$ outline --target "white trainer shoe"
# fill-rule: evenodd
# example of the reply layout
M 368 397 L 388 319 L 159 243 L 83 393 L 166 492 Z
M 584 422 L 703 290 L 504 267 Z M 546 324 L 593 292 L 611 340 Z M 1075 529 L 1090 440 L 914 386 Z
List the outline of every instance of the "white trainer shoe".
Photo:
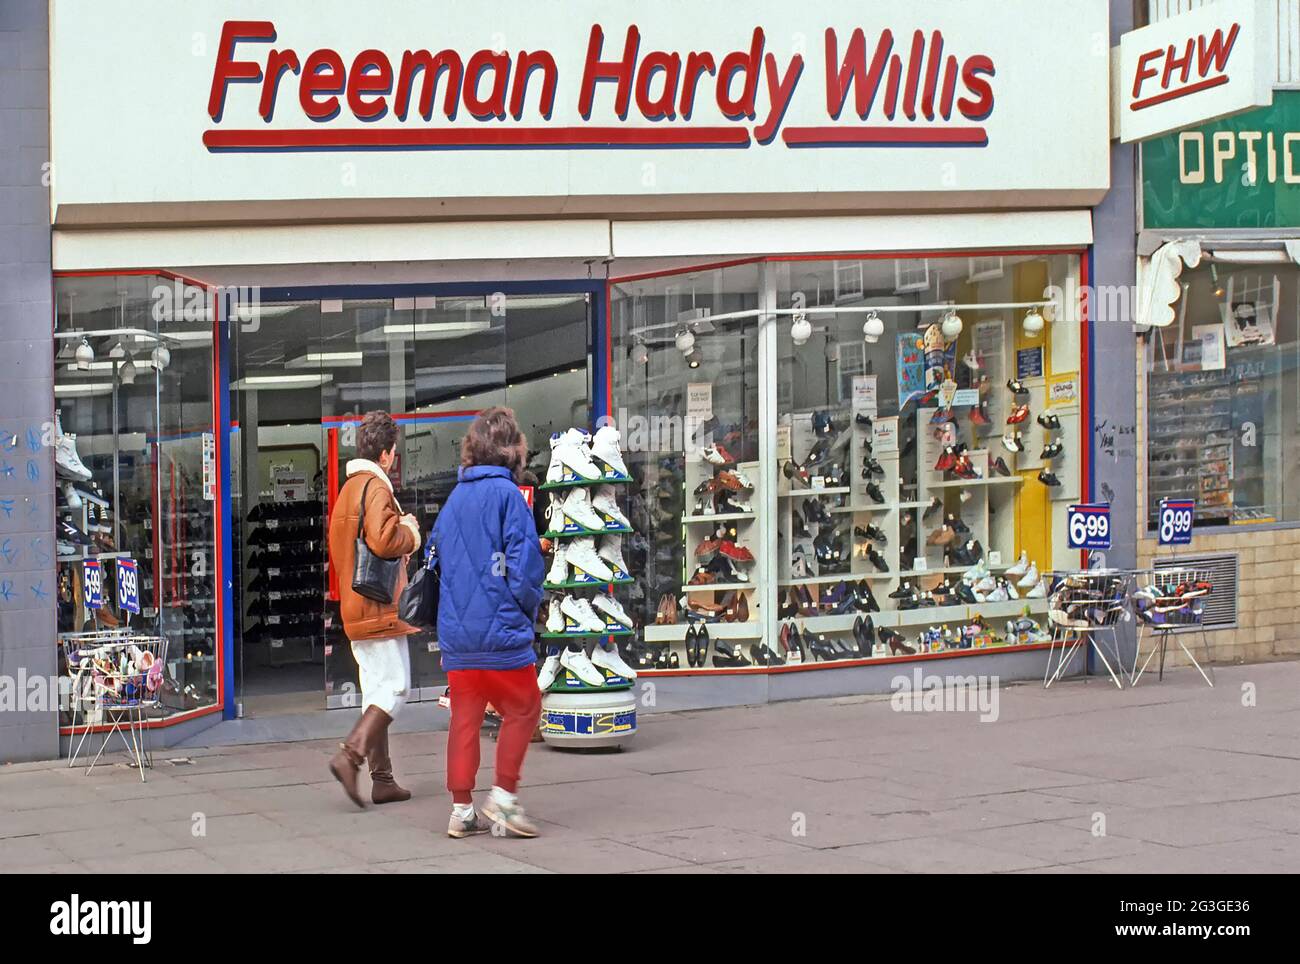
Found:
M 1029 592 L 1025 594 L 1025 598 L 1046 598 L 1047 594 L 1047 589 L 1045 580 L 1040 579 L 1036 585 Z
M 991 574 L 984 560 L 981 559 L 963 574 L 962 580 L 969 585 L 973 586 L 978 584 Z
M 80 493 L 71 481 L 65 481 L 62 485 L 62 490 L 69 508 L 75 510 L 82 508 L 83 502 Z
M 987 595 L 996 590 L 998 585 L 998 580 L 990 574 L 986 573 L 974 586 L 974 589 Z
M 609 582 L 613 580 L 613 573 L 607 564 L 596 551 L 594 536 L 583 536 L 571 540 L 566 548 L 565 562 L 575 570 L 573 574 L 574 581 Z M 580 574 L 588 578 L 579 579 Z
M 615 579 L 627 579 L 630 574 L 628 568 L 621 551 L 622 540 L 620 535 L 616 534 L 601 536 L 598 548 L 598 554 L 609 566 Z
M 545 623 L 546 631 L 550 633 L 560 633 L 564 631 L 565 623 L 558 599 L 552 598 L 549 603 L 548 608 L 548 614 Z
M 593 506 L 590 492 L 585 488 L 578 487 L 571 490 L 564 499 L 561 510 L 565 519 L 577 526 L 588 530 L 601 531 L 605 530 L 605 521 Z
M 569 569 L 567 562 L 567 546 L 563 543 L 556 541 L 552 562 L 545 581 L 551 584 L 559 585 L 568 581 Z
M 598 429 L 593 438 L 590 451 L 592 458 L 608 468 L 601 474 L 606 478 L 626 480 L 631 478 L 621 453 L 621 438 L 618 429 L 608 424 Z
M 594 648 L 590 658 L 591 663 L 598 667 L 609 671 L 620 677 L 630 680 L 636 679 L 637 673 L 623 660 L 616 647 L 604 648 L 598 645 Z
M 561 664 L 561 657 L 557 655 L 551 655 L 546 658 L 539 673 L 537 682 L 540 691 L 545 692 L 553 685 L 558 675 Z
M 584 598 L 569 595 L 565 597 L 561 604 L 561 610 L 565 617 L 573 622 L 579 632 L 602 633 L 606 631 L 605 620 L 595 613 L 589 601 Z
M 1019 577 L 1025 574 L 1029 566 L 1027 551 L 1023 550 L 1017 562 L 1005 570 L 1006 577 Z
M 992 602 L 1008 601 L 1011 597 L 1009 596 L 1006 582 L 999 584 L 990 592 L 986 594 L 985 601 Z
M 610 485 L 604 485 L 597 488 L 591 498 L 591 505 L 596 512 L 618 524 L 622 528 L 631 530 L 632 526 L 628 519 L 618 506 L 614 487 Z
M 571 651 L 567 649 L 560 654 L 559 661 L 561 666 L 573 673 L 584 684 L 594 687 L 603 686 L 605 682 L 605 677 L 591 661 L 583 650 Z
M 544 482 L 550 484 L 559 483 L 564 480 L 564 474 L 563 463 L 555 451 L 557 444 L 564 436 L 560 433 L 555 433 L 550 436 L 551 457 Z
M 999 581 L 1000 585 L 1006 593 L 1008 599 L 1013 600 L 1020 597 L 1016 589 L 1016 584 L 1009 580 L 1003 579 Z
M 1031 562 L 1021 578 L 1017 581 L 1016 585 L 1021 588 L 1028 588 L 1032 587 L 1039 581 L 1040 575 L 1037 569 L 1036 564 Z
M 607 626 L 612 622 L 630 630 L 634 628 L 633 620 L 626 613 L 618 600 L 611 596 L 603 593 L 595 596 L 591 601 L 594 610 L 605 616 Z
M 57 437 L 55 444 L 55 456 L 56 472 L 70 478 L 81 481 L 88 481 L 92 479 L 92 473 L 81 460 L 75 446 L 75 435 L 62 434 Z
M 587 434 L 575 428 L 571 428 L 557 438 L 552 435 L 552 462 L 558 460 L 561 464 L 561 480 L 568 478 L 570 474 L 594 482 L 602 477 L 602 470 L 592 461 L 587 444 Z M 548 467 L 548 481 L 553 474 Z

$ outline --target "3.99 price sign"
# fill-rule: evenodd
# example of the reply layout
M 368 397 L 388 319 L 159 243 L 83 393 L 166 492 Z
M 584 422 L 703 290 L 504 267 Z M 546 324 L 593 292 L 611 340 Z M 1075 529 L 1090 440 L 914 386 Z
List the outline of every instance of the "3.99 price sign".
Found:
M 138 573 L 136 561 L 128 558 L 117 559 L 116 565 L 117 579 L 117 594 L 118 604 L 121 609 L 138 615 L 140 611 Z
M 1158 525 L 1158 545 L 1187 545 L 1191 543 L 1195 504 L 1193 500 L 1180 500 L 1162 499 L 1159 504 Z
M 1073 549 L 1111 549 L 1110 504 L 1070 505 L 1067 516 L 1068 524 L 1068 548 Z

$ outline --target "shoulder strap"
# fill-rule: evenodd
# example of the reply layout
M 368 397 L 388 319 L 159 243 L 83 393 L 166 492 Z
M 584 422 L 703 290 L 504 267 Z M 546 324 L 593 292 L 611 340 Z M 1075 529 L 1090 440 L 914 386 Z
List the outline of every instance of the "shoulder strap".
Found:
M 362 539 L 364 531 L 364 516 L 368 486 L 372 480 L 367 480 L 363 486 L 360 502 L 358 521 L 357 538 Z

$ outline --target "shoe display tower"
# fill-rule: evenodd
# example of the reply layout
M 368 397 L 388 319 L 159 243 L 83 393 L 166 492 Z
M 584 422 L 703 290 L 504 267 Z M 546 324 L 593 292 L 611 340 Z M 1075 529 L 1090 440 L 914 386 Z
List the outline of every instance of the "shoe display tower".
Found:
M 542 736 L 549 745 L 560 748 L 619 748 L 636 733 L 636 702 L 632 687 L 636 673 L 623 659 L 618 646 L 635 640 L 636 630 L 613 591 L 636 581 L 623 563 L 622 537 L 633 531 L 626 514 L 618 506 L 616 493 L 632 480 L 618 450 L 618 431 L 607 425 L 593 437 L 576 428 L 552 437 L 552 462 L 540 491 L 550 501 L 548 530 L 543 537 L 554 547 L 543 586 L 548 593 L 540 613 L 543 660 L 538 684 L 542 691 Z

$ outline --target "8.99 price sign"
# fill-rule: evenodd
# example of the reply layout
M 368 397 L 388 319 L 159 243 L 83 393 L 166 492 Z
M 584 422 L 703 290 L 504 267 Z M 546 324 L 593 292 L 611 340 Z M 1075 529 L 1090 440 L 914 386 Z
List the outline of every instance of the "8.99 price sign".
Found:
M 1191 543 L 1195 504 L 1193 500 L 1180 500 L 1162 499 L 1159 504 L 1158 523 L 1158 545 L 1187 545 Z
M 1068 548 L 1073 549 L 1111 549 L 1110 504 L 1085 504 L 1069 506 L 1067 515 L 1068 529 Z

